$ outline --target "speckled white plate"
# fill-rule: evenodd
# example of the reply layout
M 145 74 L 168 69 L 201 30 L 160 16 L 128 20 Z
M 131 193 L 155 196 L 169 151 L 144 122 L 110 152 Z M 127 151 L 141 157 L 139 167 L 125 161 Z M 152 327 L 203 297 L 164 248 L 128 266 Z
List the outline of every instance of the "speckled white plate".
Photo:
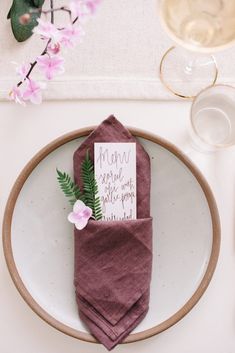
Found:
M 197 302 L 207 287 L 213 274 L 219 253 L 220 235 L 219 217 L 213 196 L 205 180 L 195 166 L 175 147 L 160 138 L 142 131 L 131 129 L 132 133 L 136 135 L 151 157 L 152 180 L 151 199 L 151 210 L 154 222 L 153 227 L 153 269 L 149 312 L 139 326 L 127 337 L 126 342 L 136 341 L 161 332 L 180 320 Z M 67 222 L 67 215 L 70 210 L 70 206 L 58 187 L 56 176 L 56 168 L 66 171 L 72 175 L 72 161 L 73 153 L 92 128 L 73 132 L 54 141 L 37 154 L 22 171 L 13 188 L 9 198 L 5 213 L 3 231 L 3 241 L 6 260 L 13 280 L 22 296 L 35 312 L 50 324 L 66 334 L 88 341 L 95 341 L 82 324 L 77 313 L 73 283 L 73 226 Z

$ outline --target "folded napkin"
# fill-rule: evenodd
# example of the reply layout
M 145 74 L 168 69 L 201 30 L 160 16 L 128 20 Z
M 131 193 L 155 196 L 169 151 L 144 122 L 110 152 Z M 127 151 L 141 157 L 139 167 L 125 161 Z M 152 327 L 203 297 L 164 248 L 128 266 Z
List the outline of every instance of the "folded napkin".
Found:
M 150 285 L 152 265 L 152 219 L 150 215 L 150 163 L 149 156 L 141 145 L 130 133 L 114 116 L 110 116 L 94 130 L 74 153 L 74 172 L 75 182 L 82 188 L 80 181 L 81 164 L 89 147 L 91 160 L 94 158 L 94 142 L 136 142 L 137 188 L 137 219 L 121 221 L 101 221 L 90 220 L 84 229 L 74 231 L 75 245 L 75 261 L 74 282 L 80 318 L 86 325 L 93 336 L 109 350 L 113 348 L 119 343 L 141 322 L 148 310 Z

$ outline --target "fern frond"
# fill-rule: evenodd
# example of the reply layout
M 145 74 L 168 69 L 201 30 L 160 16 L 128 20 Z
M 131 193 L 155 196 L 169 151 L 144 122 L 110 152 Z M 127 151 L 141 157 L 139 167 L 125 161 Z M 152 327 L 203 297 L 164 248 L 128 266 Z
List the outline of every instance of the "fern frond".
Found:
M 93 163 L 90 159 L 89 154 L 89 149 L 88 151 L 87 149 L 85 158 L 82 164 L 82 171 L 83 189 L 85 200 L 86 205 L 91 208 L 93 212 L 93 216 L 96 220 L 100 220 L 102 217 L 102 211 L 100 201 L 100 197 L 96 196 L 98 193 L 98 187 L 96 179 L 95 179 Z
M 66 197 L 68 198 L 71 205 L 73 206 L 78 199 L 84 202 L 87 206 L 91 208 L 93 217 L 97 220 L 102 220 L 102 210 L 99 196 L 97 196 L 98 192 L 98 185 L 94 173 L 94 169 L 93 164 L 89 156 L 89 150 L 87 150 L 85 158 L 82 164 L 82 171 L 81 175 L 83 183 L 83 194 L 79 187 L 71 178 L 68 174 L 57 169 L 56 168 L 57 174 L 57 179 L 61 189 Z
M 81 191 L 78 185 L 77 186 L 68 174 L 57 169 L 56 168 L 57 174 L 57 179 L 61 189 L 66 197 L 70 198 L 69 199 L 70 204 L 73 206 L 75 202 L 79 199 L 83 201 L 84 201 L 84 195 L 82 195 Z

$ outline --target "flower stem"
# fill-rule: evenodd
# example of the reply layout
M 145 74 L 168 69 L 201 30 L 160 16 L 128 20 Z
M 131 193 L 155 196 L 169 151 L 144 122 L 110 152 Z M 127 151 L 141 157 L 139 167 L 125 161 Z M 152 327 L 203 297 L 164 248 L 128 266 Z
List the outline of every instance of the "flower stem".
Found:
M 32 71 L 36 65 L 37 64 L 37 60 L 34 61 L 34 62 L 30 64 L 30 68 L 26 76 L 24 77 L 26 78 L 22 81 L 18 82 L 17 87 L 19 87 L 25 80 L 25 79 L 29 79 L 29 77 Z M 44 50 L 42 51 L 41 56 L 46 54 L 47 53 L 47 49 L 49 44 L 51 41 L 51 39 L 49 39 L 46 46 Z
M 50 0 L 51 15 L 51 23 L 54 24 L 54 10 L 53 12 L 54 8 L 54 1 L 52 0 Z
M 60 11 L 64 11 L 70 14 L 71 14 L 71 10 L 70 10 L 65 6 L 60 6 L 62 7 L 55 8 L 51 8 L 47 10 L 36 9 L 32 9 L 28 12 L 31 14 L 32 13 L 39 13 L 39 12 L 44 14 L 45 15 L 54 13 Z

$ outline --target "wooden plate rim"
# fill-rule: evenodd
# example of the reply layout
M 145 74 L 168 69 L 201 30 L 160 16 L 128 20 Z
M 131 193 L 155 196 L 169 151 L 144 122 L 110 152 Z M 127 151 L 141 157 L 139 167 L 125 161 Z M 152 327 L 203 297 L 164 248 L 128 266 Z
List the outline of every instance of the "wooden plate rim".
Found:
M 4 253 L 9 272 L 16 287 L 23 298 L 26 302 L 36 314 L 53 327 L 66 334 L 73 337 L 87 342 L 98 343 L 92 335 L 72 328 L 62 323 L 46 312 L 33 298 L 25 286 L 18 272 L 14 259 L 11 240 L 11 226 L 14 209 L 18 196 L 25 182 L 31 173 L 40 162 L 53 151 L 64 144 L 80 137 L 86 136 L 94 130 L 96 126 L 89 127 L 73 131 L 58 138 L 53 141 L 40 150 L 28 163 L 24 168 L 16 180 L 14 185 L 11 191 L 6 205 L 3 222 L 2 235 Z M 211 254 L 206 271 L 197 289 L 188 301 L 174 314 L 166 320 L 159 324 L 149 329 L 137 333 L 131 334 L 125 339 L 123 343 L 128 343 L 142 340 L 157 334 L 167 329 L 176 323 L 186 315 L 195 305 L 204 293 L 210 282 L 212 277 L 218 260 L 220 245 L 220 223 L 218 211 L 214 197 L 210 188 L 207 182 L 202 174 L 189 158 L 182 153 L 178 148 L 164 139 L 146 131 L 130 127 L 128 127 L 129 131 L 135 136 L 143 138 L 153 142 L 161 146 L 171 152 L 185 164 L 196 178 L 200 185 L 206 197 L 210 211 L 212 223 L 213 237 Z

